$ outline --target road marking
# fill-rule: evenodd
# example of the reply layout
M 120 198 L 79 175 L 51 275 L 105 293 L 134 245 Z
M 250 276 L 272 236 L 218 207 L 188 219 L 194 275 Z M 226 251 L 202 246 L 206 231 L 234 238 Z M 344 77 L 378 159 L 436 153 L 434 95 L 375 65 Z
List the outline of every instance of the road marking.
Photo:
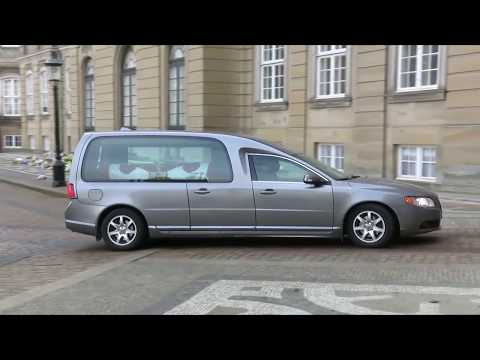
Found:
M 304 310 L 296 308 L 290 304 L 286 305 L 268 303 L 268 298 L 276 300 L 282 299 L 282 292 L 286 289 L 302 289 L 304 297 L 311 303 L 320 307 L 346 314 L 361 314 L 392 315 L 404 313 L 376 309 L 372 309 L 372 302 L 384 300 L 394 300 L 398 295 L 463 296 L 468 303 L 479 303 L 480 288 L 465 288 L 392 285 L 326 283 L 236 280 L 219 280 L 204 289 L 186 301 L 166 312 L 167 315 L 182 314 L 191 314 L 195 315 L 208 314 L 219 307 L 241 309 L 243 314 L 311 314 Z M 418 304 L 418 311 L 410 314 L 440 314 L 440 304 L 432 301 L 425 301 Z M 339 292 L 353 294 L 340 296 Z M 238 297 L 249 297 L 248 299 L 242 300 Z M 369 301 L 368 306 L 363 302 Z M 258 297 L 258 300 L 252 298 Z
M 420 304 L 419 309 L 419 314 L 425 314 L 436 315 L 441 314 L 440 310 L 440 306 L 438 303 L 424 302 Z
M 155 250 L 146 250 L 142 251 L 137 251 L 132 254 L 127 255 L 115 260 L 89 269 L 48 284 L 35 287 L 22 293 L 5 298 L 0 301 L 0 313 L 1 313 L 8 309 L 22 305 L 35 299 L 53 292 L 76 284 L 97 276 L 108 271 L 131 262 L 150 255 L 157 251 Z

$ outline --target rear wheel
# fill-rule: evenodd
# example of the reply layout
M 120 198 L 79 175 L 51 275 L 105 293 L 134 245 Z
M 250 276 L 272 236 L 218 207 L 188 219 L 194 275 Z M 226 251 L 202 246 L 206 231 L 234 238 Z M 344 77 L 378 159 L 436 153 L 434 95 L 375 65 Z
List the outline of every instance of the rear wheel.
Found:
M 116 209 L 109 213 L 104 219 L 101 226 L 102 237 L 105 243 L 110 249 L 124 251 L 136 249 L 141 246 L 144 242 L 147 234 L 146 225 L 142 217 L 132 210 L 127 208 L 119 208 L 121 209 Z
M 376 204 L 365 204 L 359 206 L 352 211 L 350 213 L 347 220 L 347 231 L 353 243 L 358 246 L 370 248 L 377 248 L 386 246 L 396 237 L 396 227 L 394 219 L 391 213 L 383 206 Z

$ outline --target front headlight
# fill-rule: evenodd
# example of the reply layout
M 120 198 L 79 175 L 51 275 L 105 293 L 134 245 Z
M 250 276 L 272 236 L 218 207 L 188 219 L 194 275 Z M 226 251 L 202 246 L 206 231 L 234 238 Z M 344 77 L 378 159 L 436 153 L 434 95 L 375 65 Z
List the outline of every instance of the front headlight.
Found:
M 427 208 L 435 207 L 435 203 L 431 198 L 425 197 L 416 197 L 409 196 L 405 197 L 405 203 L 411 205 Z

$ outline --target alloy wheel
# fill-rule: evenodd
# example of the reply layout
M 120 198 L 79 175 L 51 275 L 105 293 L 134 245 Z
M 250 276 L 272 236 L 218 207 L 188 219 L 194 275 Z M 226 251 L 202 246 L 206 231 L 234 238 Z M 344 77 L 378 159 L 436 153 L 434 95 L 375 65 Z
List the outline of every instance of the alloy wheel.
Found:
M 134 241 L 137 235 L 137 227 L 135 223 L 129 216 L 124 215 L 120 215 L 111 219 L 107 227 L 107 233 L 110 241 L 118 246 L 124 246 L 128 245 Z
M 383 217 L 376 212 L 372 211 L 363 211 L 356 216 L 353 223 L 353 230 L 356 237 L 361 241 L 367 243 L 374 243 L 379 241 L 384 235 L 386 230 L 386 226 Z

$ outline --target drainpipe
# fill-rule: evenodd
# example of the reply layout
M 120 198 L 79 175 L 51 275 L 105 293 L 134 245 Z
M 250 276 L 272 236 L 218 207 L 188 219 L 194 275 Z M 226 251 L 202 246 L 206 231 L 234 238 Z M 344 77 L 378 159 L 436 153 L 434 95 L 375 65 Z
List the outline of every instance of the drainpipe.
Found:
M 383 97 L 384 101 L 383 112 L 383 121 L 382 152 L 382 176 L 384 179 L 387 175 L 387 138 L 386 140 L 387 134 L 387 117 L 388 111 L 387 113 L 388 101 L 388 86 L 389 52 L 389 47 L 387 44 L 385 47 L 385 63 L 384 86 L 384 92 Z

